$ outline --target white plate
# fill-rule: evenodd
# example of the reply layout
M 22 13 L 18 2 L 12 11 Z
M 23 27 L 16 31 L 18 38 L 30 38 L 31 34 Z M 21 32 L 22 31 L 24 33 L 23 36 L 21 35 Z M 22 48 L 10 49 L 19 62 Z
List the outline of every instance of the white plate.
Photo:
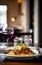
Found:
M 30 47 L 29 48 L 36 54 L 34 55 L 25 55 L 27 56 L 23 55 L 22 56 L 18 55 L 10 56 L 7 54 L 7 57 L 16 57 L 14 58 L 19 57 L 32 57 L 40 55 L 39 54 L 38 50 L 35 49 L 37 48 L 34 49 Z M 10 48 L 12 47 L 9 48 L 9 46 L 6 50 L 10 49 L 14 49 L 14 47 Z
M 34 49 L 30 47 L 29 47 L 35 54 L 36 55 L 31 55 L 25 56 L 13 55 L 15 56 L 10 56 L 7 54 L 6 53 L 7 57 L 33 57 L 39 55 L 38 49 L 37 51 L 35 47 Z M 12 50 L 16 47 L 4 47 L 4 49 L 5 51 Z
M 39 54 L 31 55 L 17 55 L 11 56 L 7 54 L 6 53 L 7 57 L 32 57 L 39 56 Z

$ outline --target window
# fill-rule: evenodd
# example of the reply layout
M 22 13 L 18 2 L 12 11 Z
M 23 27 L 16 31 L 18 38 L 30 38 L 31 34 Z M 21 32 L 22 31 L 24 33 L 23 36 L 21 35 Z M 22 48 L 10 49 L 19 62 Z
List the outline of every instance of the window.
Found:
M 5 5 L 0 5 L 0 30 L 5 31 L 5 30 L 7 27 L 7 6 Z

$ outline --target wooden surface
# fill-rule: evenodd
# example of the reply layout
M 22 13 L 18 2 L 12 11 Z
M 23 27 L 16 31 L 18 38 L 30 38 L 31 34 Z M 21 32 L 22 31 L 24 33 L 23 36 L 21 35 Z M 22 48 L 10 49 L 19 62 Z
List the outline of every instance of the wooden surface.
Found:
M 2 62 L 4 63 L 0 63 L 0 65 L 42 65 L 42 63 L 31 63 L 27 62 L 29 63 L 23 62 Z

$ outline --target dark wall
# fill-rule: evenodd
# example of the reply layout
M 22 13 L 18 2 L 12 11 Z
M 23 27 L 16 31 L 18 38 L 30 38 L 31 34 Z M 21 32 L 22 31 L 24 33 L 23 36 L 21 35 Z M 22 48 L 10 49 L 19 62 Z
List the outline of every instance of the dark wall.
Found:
M 33 22 L 34 10 L 34 0 L 30 0 L 30 29 L 33 29 L 33 24 L 34 20 Z
M 38 45 L 42 46 L 42 0 L 39 0 L 39 42 L 40 44 Z

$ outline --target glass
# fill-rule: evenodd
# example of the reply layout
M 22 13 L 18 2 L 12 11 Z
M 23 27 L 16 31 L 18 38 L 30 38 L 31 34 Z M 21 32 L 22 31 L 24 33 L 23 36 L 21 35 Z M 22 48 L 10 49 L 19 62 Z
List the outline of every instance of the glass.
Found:
M 18 45 L 18 37 L 15 37 L 14 42 L 14 47 Z
M 24 42 L 27 46 L 30 45 L 29 40 L 28 38 L 24 38 Z

